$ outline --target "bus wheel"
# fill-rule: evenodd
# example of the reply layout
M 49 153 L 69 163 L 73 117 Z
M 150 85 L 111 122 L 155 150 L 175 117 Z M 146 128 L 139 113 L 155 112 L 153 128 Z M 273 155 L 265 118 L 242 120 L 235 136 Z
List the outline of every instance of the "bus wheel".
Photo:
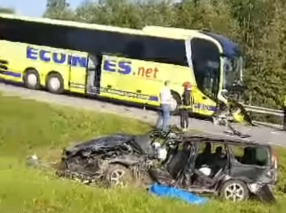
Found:
M 48 75 L 46 83 L 46 86 L 49 92 L 57 94 L 59 94 L 63 93 L 64 89 L 63 79 L 61 75 L 57 73 L 52 73 Z
M 178 115 L 179 113 L 179 108 L 181 104 L 181 100 L 179 95 L 177 93 L 173 92 L 172 93 L 172 97 L 173 97 L 172 101 L 171 106 L 172 115 Z
M 33 69 L 28 69 L 25 73 L 23 79 L 24 86 L 29 89 L 31 89 L 36 90 L 40 88 L 40 79 L 39 75 L 37 71 Z

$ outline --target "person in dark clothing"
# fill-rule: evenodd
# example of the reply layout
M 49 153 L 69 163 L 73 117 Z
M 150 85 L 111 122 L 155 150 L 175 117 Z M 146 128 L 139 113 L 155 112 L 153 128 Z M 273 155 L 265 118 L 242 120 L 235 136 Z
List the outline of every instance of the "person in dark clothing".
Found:
M 193 100 L 191 92 L 191 85 L 189 82 L 185 82 L 183 85 L 184 87 L 184 91 L 182 95 L 182 105 L 180 108 L 180 124 L 181 128 L 185 131 L 188 129 L 189 125 L 189 113 L 192 108 L 193 102 Z
M 210 164 L 211 160 L 211 145 L 210 143 L 206 143 L 206 144 L 205 148 L 203 152 L 199 154 L 196 160 L 195 165 L 196 168 L 200 168 L 202 165 L 207 164 L 207 165 Z

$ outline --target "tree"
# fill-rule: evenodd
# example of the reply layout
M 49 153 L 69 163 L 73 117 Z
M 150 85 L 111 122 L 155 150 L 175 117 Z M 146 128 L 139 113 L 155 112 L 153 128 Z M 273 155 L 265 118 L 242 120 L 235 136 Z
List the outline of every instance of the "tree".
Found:
M 0 7 L 0 13 L 4 13 L 13 14 L 15 12 L 14 9 L 10 8 Z
M 74 13 L 70 7 L 69 3 L 66 2 L 66 0 L 47 0 L 47 8 L 43 16 L 46 17 L 54 19 L 69 20 L 73 20 L 74 18 Z
M 95 23 L 109 25 L 113 25 L 123 27 L 135 28 L 140 29 L 146 25 L 150 24 L 155 25 L 170 26 L 174 20 L 173 15 L 175 14 L 171 5 L 171 1 L 160 1 L 156 0 L 142 1 L 138 0 L 133 1 L 123 0 L 104 0 L 97 2 L 89 1 L 85 1 L 76 11 L 77 20 L 90 23 Z

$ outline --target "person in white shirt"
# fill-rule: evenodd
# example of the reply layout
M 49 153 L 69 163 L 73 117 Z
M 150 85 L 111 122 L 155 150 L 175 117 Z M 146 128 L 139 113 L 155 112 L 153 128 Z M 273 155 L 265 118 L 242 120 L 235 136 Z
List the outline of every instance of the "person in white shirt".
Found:
M 164 86 L 161 91 L 160 94 L 160 106 L 161 108 L 159 112 L 159 115 L 156 126 L 157 129 L 162 129 L 162 131 L 167 131 L 169 118 L 170 118 L 171 105 L 172 101 L 172 96 L 171 91 L 169 87 L 169 81 L 165 81 Z

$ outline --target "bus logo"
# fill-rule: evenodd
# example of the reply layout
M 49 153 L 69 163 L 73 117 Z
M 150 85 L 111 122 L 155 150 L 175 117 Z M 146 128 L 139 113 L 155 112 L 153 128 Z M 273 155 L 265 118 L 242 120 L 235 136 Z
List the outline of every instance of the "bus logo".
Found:
M 113 72 L 117 72 L 124 75 L 128 75 L 130 74 L 135 75 L 141 77 L 148 78 L 146 79 L 151 78 L 156 79 L 158 71 L 159 71 L 157 67 L 151 68 L 139 67 L 136 69 L 132 69 L 132 65 L 131 61 L 126 60 L 116 61 L 118 60 L 105 59 L 103 62 L 103 69 L 104 71 Z
M 126 75 L 130 74 L 132 70 L 131 66 L 131 62 L 129 61 L 121 61 L 117 62 L 114 60 L 104 60 L 103 67 L 103 68 L 105 71 L 114 72 L 118 72 L 122 74 Z
M 40 60 L 44 62 L 51 62 L 57 64 L 64 64 L 75 67 L 81 67 L 86 68 L 87 66 L 87 59 L 88 58 L 75 55 L 72 55 L 64 53 L 54 52 L 42 49 L 38 49 L 33 47 L 27 47 L 26 54 L 26 58 L 33 60 Z

